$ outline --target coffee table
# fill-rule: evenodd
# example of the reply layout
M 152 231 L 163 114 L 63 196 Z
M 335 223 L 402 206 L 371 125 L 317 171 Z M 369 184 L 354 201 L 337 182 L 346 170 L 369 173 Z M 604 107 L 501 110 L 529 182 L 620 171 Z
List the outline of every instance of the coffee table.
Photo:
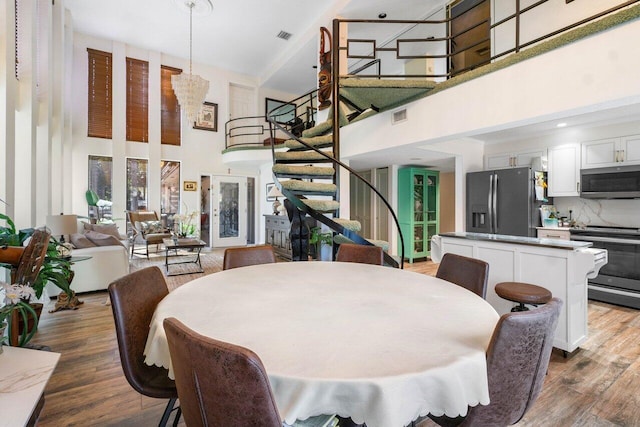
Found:
M 203 273 L 204 271 L 201 264 L 200 255 L 201 250 L 207 245 L 203 241 L 196 238 L 167 238 L 162 240 L 166 249 L 165 256 L 165 264 L 167 276 L 173 276 L 189 274 Z M 199 270 L 177 273 L 170 273 L 169 265 L 184 264 L 192 263 L 199 266 Z M 168 262 L 170 257 L 188 257 L 189 259 L 181 261 Z M 179 254 L 178 249 L 187 249 L 191 252 L 187 254 Z M 172 250 L 174 254 L 170 254 Z

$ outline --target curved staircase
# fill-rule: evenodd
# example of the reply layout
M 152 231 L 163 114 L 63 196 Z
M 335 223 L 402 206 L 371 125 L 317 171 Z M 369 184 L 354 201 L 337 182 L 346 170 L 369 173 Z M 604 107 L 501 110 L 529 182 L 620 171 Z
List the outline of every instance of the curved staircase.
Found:
M 308 231 L 303 221 L 305 214 L 324 224 L 334 232 L 334 246 L 348 242 L 366 245 L 382 246 L 386 265 L 402 269 L 404 253 L 400 255 L 400 262 L 387 253 L 389 242 L 366 239 L 360 235 L 361 225 L 358 221 L 339 217 L 340 203 L 338 197 L 337 168 L 344 168 L 368 185 L 374 193 L 384 201 L 397 225 L 399 224 L 393 209 L 379 192 L 352 169 L 334 157 L 333 116 L 330 111 L 328 120 L 302 132 L 302 136 L 298 138 L 277 122 L 275 113 L 270 112 L 270 130 L 274 141 L 276 129 L 283 132 L 290 138 L 284 142 L 285 151 L 277 151 L 272 143 L 273 171 L 275 183 L 286 198 L 285 205 L 292 226 L 291 237 L 293 260 L 306 260 L 308 252 Z M 339 125 L 343 126 L 350 123 L 341 104 L 338 115 Z M 404 249 L 404 243 L 399 246 Z

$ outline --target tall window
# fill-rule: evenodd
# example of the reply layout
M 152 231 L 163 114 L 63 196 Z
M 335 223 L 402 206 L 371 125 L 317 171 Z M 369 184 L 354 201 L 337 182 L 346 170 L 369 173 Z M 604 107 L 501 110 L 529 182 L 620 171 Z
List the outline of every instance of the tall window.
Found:
M 181 127 L 181 112 L 179 104 L 172 87 L 171 82 L 171 76 L 181 74 L 183 70 L 162 65 L 161 68 L 161 143 L 180 146 L 181 142 L 181 137 L 180 133 Z
M 149 74 L 147 61 L 143 61 L 126 57 L 126 64 L 127 91 L 126 104 L 126 139 L 129 141 L 148 142 L 148 82 Z
M 137 211 L 138 210 L 145 210 L 148 208 L 147 197 L 147 179 L 148 161 L 145 159 L 127 159 L 127 210 Z
M 162 213 L 172 214 L 179 212 L 180 204 L 180 162 L 174 161 L 167 161 L 163 160 L 161 163 L 161 205 Z
M 87 49 L 88 53 L 88 137 L 94 137 L 112 139 L 112 54 L 110 53 L 91 49 Z
M 98 218 L 111 219 L 112 215 L 111 203 L 112 199 L 112 158 L 103 156 L 90 156 L 88 158 L 88 188 L 96 193 L 101 201 L 99 207 L 89 207 L 89 216 Z

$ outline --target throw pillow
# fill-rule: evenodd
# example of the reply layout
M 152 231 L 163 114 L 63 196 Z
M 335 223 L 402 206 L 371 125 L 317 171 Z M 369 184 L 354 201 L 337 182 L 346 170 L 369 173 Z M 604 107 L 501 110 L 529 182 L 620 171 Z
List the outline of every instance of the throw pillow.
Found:
M 70 241 L 73 246 L 77 249 L 81 249 L 91 247 L 95 247 L 96 245 L 88 239 L 85 235 L 79 233 L 75 233 L 70 236 Z
M 117 245 L 124 246 L 119 239 L 111 235 L 101 233 L 94 231 L 90 231 L 85 234 L 86 238 L 93 242 L 97 246 L 112 246 Z
M 141 221 L 140 224 L 143 235 L 152 234 L 160 234 L 165 232 L 165 229 L 160 221 Z
M 119 239 L 121 238 L 118 228 L 116 224 L 92 224 L 84 222 L 83 221 L 84 231 L 85 234 L 90 231 L 100 232 L 99 233 L 111 235 Z
M 113 236 L 119 240 L 120 240 L 121 237 L 116 224 L 93 224 L 93 226 L 92 231 Z

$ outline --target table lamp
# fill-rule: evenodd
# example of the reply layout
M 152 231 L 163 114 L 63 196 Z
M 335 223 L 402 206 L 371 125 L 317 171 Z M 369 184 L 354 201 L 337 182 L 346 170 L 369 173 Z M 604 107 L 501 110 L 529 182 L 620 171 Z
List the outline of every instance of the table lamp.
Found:
M 70 235 L 77 232 L 77 215 L 65 215 L 61 213 L 60 215 L 48 215 L 46 223 L 47 223 L 47 227 L 51 230 L 52 235 L 60 235 L 60 243 L 65 243 L 65 235 Z
M 271 189 L 267 195 L 267 197 L 275 197 L 275 200 L 273 204 L 273 215 L 279 215 L 279 212 L 280 213 L 278 209 L 281 205 L 282 204 L 278 201 L 278 197 L 283 197 L 283 195 L 280 191 L 278 187 L 274 185 Z

